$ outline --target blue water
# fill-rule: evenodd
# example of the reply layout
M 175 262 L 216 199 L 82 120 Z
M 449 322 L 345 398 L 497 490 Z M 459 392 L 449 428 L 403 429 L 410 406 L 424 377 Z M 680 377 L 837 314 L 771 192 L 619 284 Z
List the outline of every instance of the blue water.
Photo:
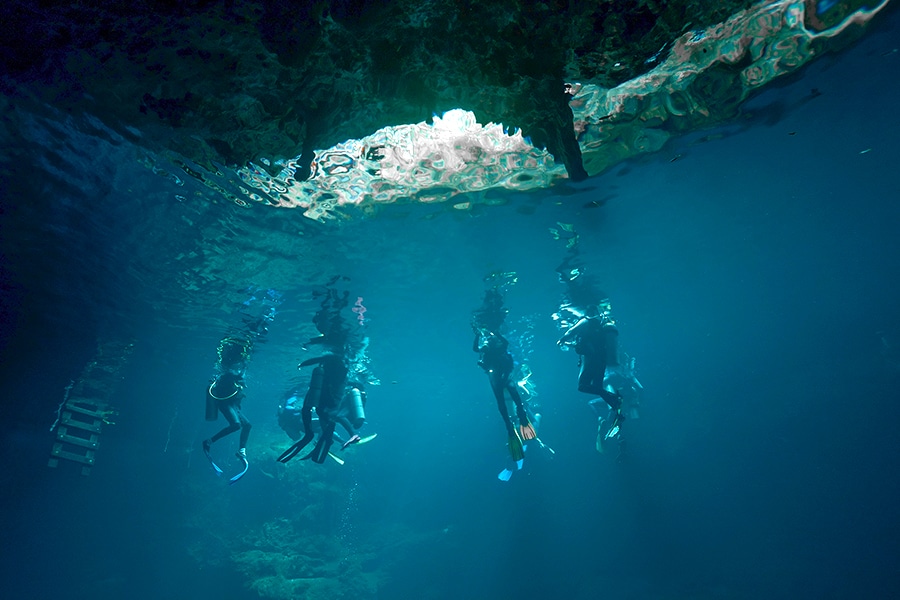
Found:
M 16 159 L 4 162 L 3 359 L 4 407 L 0 567 L 4 598 L 258 598 L 234 557 L 273 528 L 304 538 L 303 560 L 314 564 L 336 543 L 379 580 L 357 598 L 885 598 L 900 595 L 896 424 L 900 378 L 900 199 L 897 22 L 894 15 L 855 47 L 814 63 L 800 75 L 754 98 L 734 125 L 685 137 L 654 156 L 624 164 L 561 193 L 507 196 L 508 203 L 468 213 L 410 205 L 323 228 L 305 223 L 297 212 L 239 209 L 187 184 L 179 187 L 137 165 L 134 148 L 106 132 L 69 124 L 54 135 L 23 134 Z M 337 273 L 349 277 L 348 288 L 366 300 L 372 369 L 383 384 L 369 389 L 369 430 L 379 438 L 347 453 L 344 466 L 294 461 L 279 471 L 273 458 L 290 444 L 274 420 L 283 390 L 299 381 L 300 343 L 312 334 L 313 288 Z M 576 224 L 587 266 L 611 298 L 623 348 L 635 357 L 644 392 L 642 418 L 626 423 L 630 453 L 623 465 L 594 450 L 595 419 L 575 387 L 576 356 L 558 351 L 552 314 L 564 293 L 554 271 L 566 249 L 547 232 L 559 222 Z M 193 279 L 186 261 L 201 271 L 222 255 L 229 261 L 255 260 L 254 247 L 267 256 L 258 268 L 287 298 L 250 363 L 245 411 L 254 426 L 248 447 L 252 470 L 232 488 L 214 477 L 198 445 L 223 425 L 203 421 L 203 393 L 223 330 L 234 323 L 241 286 L 254 277 Z M 531 358 L 544 417 L 541 436 L 556 454 L 529 451 L 525 469 L 505 484 L 495 477 L 505 464 L 505 434 L 471 344 L 469 317 L 481 301 L 483 276 L 494 270 L 515 271 L 520 279 L 505 297 L 511 320 L 531 319 L 536 337 Z M 104 431 L 93 473 L 83 478 L 72 463 L 48 470 L 52 420 L 65 388 L 94 356 L 98 339 L 136 340 L 114 400 L 119 416 Z M 280 256 L 273 241 L 277 233 L 312 239 L 315 255 Z M 337 583 L 331 599 L 352 596 L 355 571 Z M 200 258 L 178 259 L 180 251 L 207 250 Z M 221 453 L 232 452 L 237 439 L 225 438 Z

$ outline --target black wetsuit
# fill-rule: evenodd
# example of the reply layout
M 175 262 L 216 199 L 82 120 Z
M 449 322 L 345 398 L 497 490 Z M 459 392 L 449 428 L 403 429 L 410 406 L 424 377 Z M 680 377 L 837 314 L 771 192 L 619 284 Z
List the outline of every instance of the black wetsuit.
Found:
M 609 392 L 604 387 L 604 379 L 607 366 L 613 366 L 617 364 L 617 345 L 618 331 L 614 324 L 601 317 L 584 317 L 563 335 L 561 342 L 576 338 L 575 350 L 581 357 L 581 364 L 578 381 L 578 390 L 585 393 L 600 395 L 613 409 L 618 409 L 621 402 L 617 395 Z
M 508 392 L 517 410 L 517 416 L 523 423 L 528 421 L 524 406 L 515 384 L 510 380 L 515 365 L 512 356 L 508 351 L 509 342 L 501 335 L 490 333 L 484 336 L 477 332 L 473 345 L 473 350 L 481 355 L 479 364 L 486 372 L 500 412 L 510 436 L 515 435 L 515 428 L 509 415 L 504 394 L 504 389 Z
M 279 409 L 278 416 L 279 425 L 294 441 L 302 438 L 305 432 L 302 414 L 302 401 L 297 390 L 293 390 Z M 344 398 L 334 419 L 347 433 L 350 437 L 357 435 L 359 427 L 353 422 L 354 412 L 353 407 L 349 403 L 350 393 L 344 395 Z M 319 419 L 312 419 L 313 432 L 321 432 Z M 335 433 L 334 437 L 336 442 L 343 443 L 344 440 Z M 358 390 L 360 384 L 356 384 Z
M 245 448 L 252 425 L 241 412 L 241 402 L 244 397 L 243 388 L 234 380 L 221 375 L 207 390 L 207 394 L 215 401 L 219 411 L 228 420 L 228 425 L 213 436 L 208 442 L 213 443 L 226 436 L 236 431 L 241 430 L 239 448 Z
M 292 458 L 313 439 L 312 410 L 314 406 L 318 415 L 321 432 L 318 442 L 309 456 L 314 462 L 323 463 L 332 444 L 337 414 L 347 384 L 348 370 L 342 358 L 334 353 L 303 361 L 299 367 L 318 365 L 312 379 L 301 410 L 304 434 L 301 439 L 279 457 L 279 462 L 286 462 Z

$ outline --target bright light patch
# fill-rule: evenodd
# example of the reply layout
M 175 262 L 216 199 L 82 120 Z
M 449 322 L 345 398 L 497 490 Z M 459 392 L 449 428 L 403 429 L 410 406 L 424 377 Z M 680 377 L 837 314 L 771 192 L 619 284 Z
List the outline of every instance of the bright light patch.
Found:
M 472 112 L 455 109 L 433 118 L 433 124 L 424 123 L 386 127 L 360 140 L 349 140 L 329 149 L 316 151 L 309 179 L 297 179 L 298 158 L 286 161 L 275 178 L 252 163 L 237 171 L 243 182 L 269 196 L 264 201 L 278 206 L 305 209 L 305 216 L 319 220 L 327 218 L 336 207 L 349 204 L 388 203 L 403 201 L 432 202 L 445 201 L 458 195 L 494 189 L 524 190 L 547 187 L 555 180 L 566 177 L 565 167 L 557 164 L 546 150 L 536 148 L 524 139 L 519 131 L 511 135 L 499 124 L 480 125 Z

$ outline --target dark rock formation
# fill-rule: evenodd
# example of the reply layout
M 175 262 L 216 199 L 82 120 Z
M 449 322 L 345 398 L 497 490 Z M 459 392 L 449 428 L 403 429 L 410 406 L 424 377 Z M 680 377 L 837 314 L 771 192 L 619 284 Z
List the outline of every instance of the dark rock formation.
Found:
M 0 9 L 4 40 L 0 85 L 6 94 L 28 94 L 69 110 L 97 115 L 112 127 L 154 149 L 170 149 L 214 171 L 213 162 L 239 166 L 251 160 L 262 165 L 368 134 L 382 126 L 420 122 L 451 108 L 471 109 L 482 123 L 497 122 L 520 129 L 538 145 L 546 147 L 575 180 L 586 177 L 563 84 L 567 80 L 591 81 L 608 88 L 651 69 L 663 48 L 682 32 L 720 21 L 750 2 L 697 3 L 690 0 L 640 0 L 585 2 L 551 0 L 543 2 L 422 0 L 346 0 L 294 2 L 277 0 L 67 3 L 27 0 L 7 0 Z

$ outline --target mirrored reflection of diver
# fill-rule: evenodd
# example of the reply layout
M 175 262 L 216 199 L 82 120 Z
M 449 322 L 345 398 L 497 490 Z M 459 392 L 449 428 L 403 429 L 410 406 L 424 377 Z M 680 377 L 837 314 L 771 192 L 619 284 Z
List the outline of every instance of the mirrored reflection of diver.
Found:
M 513 375 L 515 364 L 509 349 L 509 341 L 499 332 L 508 311 L 503 306 L 503 297 L 497 285 L 485 292 L 482 306 L 473 313 L 472 325 L 474 333 L 473 350 L 479 354 L 479 366 L 486 372 L 500 414 L 506 428 L 510 455 L 514 461 L 524 460 L 523 440 L 531 440 L 538 437 L 529 417 Z M 517 422 L 513 422 L 508 409 L 505 394 L 508 394 L 514 406 Z
M 254 296 L 242 305 L 242 325 L 237 331 L 227 334 L 221 341 L 217 350 L 216 374 L 206 389 L 206 421 L 215 421 L 220 413 L 226 418 L 227 425 L 214 435 L 202 442 L 203 451 L 217 475 L 222 475 L 223 471 L 214 461 L 211 452 L 212 444 L 233 433 L 240 431 L 239 440 L 239 448 L 236 455 L 244 467 L 239 473 L 230 479 L 230 483 L 234 483 L 244 475 L 249 468 L 246 451 L 247 442 L 252 426 L 241 410 L 241 404 L 244 398 L 244 377 L 250 358 L 254 344 L 262 341 L 267 332 L 267 323 L 273 320 L 275 315 L 275 308 L 280 301 L 280 294 L 272 290 L 268 290 L 263 297 L 266 301 L 258 301 Z M 258 305 L 262 307 L 263 315 L 255 317 L 246 313 Z
M 322 345 L 329 351 L 335 353 L 341 353 L 346 345 L 350 342 L 354 332 L 344 316 L 343 311 L 349 304 L 349 290 L 337 290 L 337 285 L 350 280 L 346 277 L 336 276 L 327 283 L 322 290 L 313 291 L 313 298 L 319 300 L 320 306 L 313 317 L 313 323 L 319 333 L 317 337 L 312 338 L 303 345 L 304 351 L 312 346 Z
M 618 365 L 607 368 L 604 382 L 604 386 L 608 393 L 614 393 L 620 398 L 621 404 L 618 410 L 607 409 L 607 405 L 599 399 L 592 400 L 589 404 L 594 410 L 598 418 L 598 428 L 596 444 L 596 450 L 601 453 L 605 452 L 609 443 L 615 440 L 618 444 L 618 459 L 622 460 L 626 455 L 626 441 L 621 432 L 621 423 L 626 419 L 633 421 L 639 418 L 640 398 L 643 387 L 635 374 L 635 359 L 620 351 Z
M 322 464 L 329 455 L 342 462 L 329 452 L 334 441 L 339 440 L 343 449 L 352 444 L 368 442 L 376 436 L 361 437 L 358 433 L 365 421 L 366 384 L 378 385 L 379 381 L 368 372 L 366 352 L 369 338 L 362 336 L 359 330 L 364 324 L 365 308 L 360 297 L 354 306 L 358 322 L 349 325 L 340 312 L 348 305 L 348 292 L 340 293 L 332 286 L 339 280 L 335 277 L 318 297 L 322 298 L 321 307 L 312 320 L 321 334 L 303 346 L 322 345 L 326 351 L 323 355 L 303 361 L 298 368 L 315 365 L 302 404 L 298 411 L 296 393 L 290 410 L 282 409 L 279 420 L 285 430 L 296 442 L 278 458 L 279 462 L 286 463 L 298 454 L 319 434 L 313 450 L 305 457 Z M 339 423 L 350 437 L 344 442 L 334 430 Z

